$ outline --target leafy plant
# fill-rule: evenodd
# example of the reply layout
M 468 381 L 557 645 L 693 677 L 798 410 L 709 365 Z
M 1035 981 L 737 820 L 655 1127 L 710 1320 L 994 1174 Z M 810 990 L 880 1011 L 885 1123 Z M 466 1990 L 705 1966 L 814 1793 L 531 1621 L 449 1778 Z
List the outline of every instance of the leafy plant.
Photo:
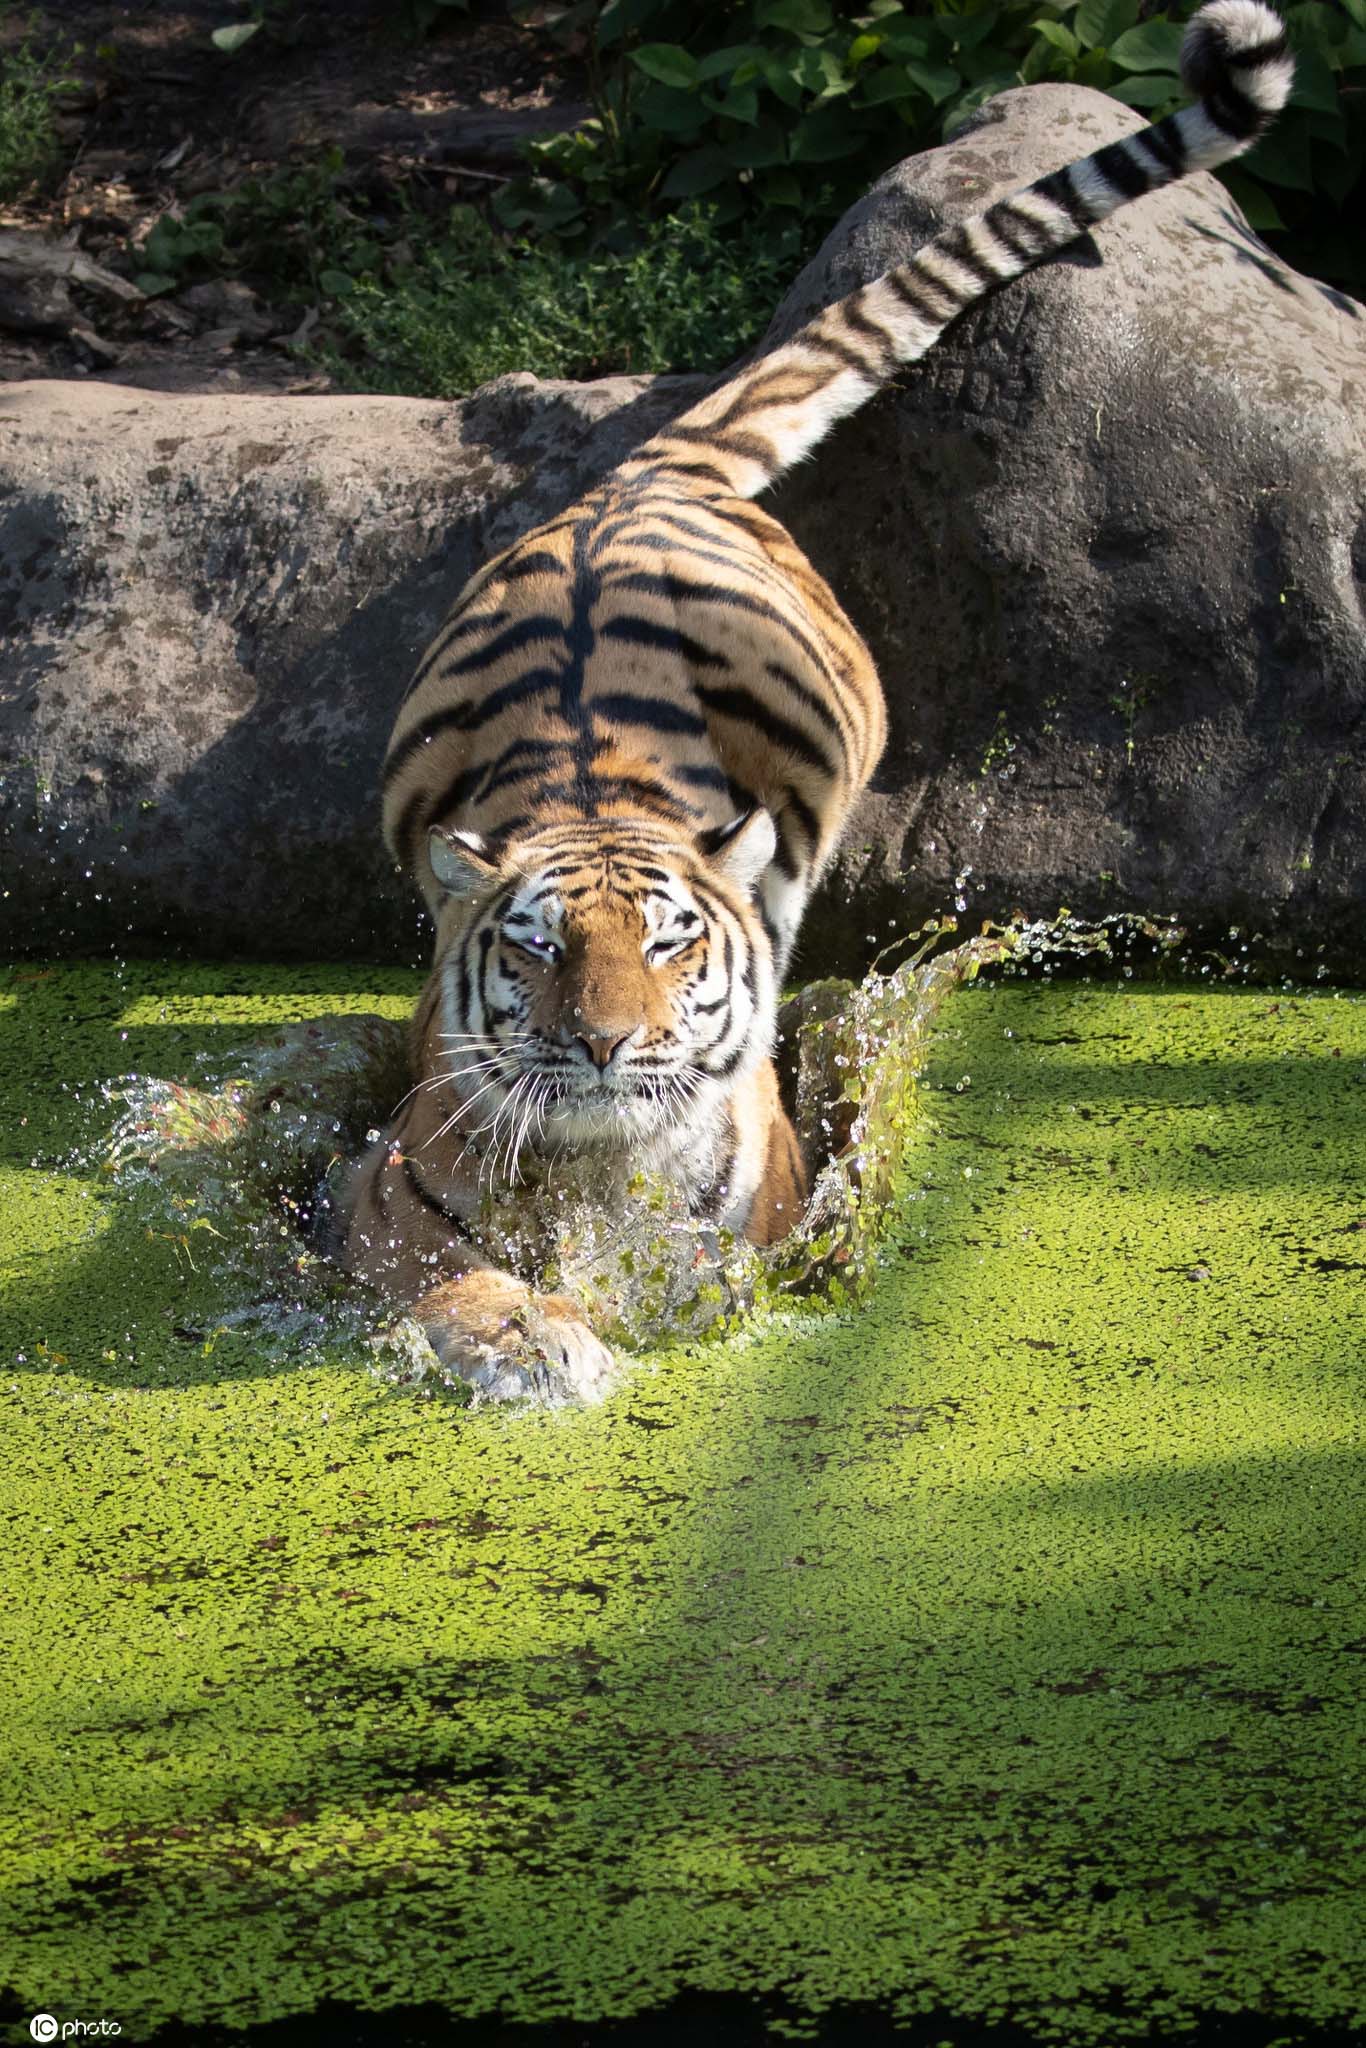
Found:
M 21 43 L 0 56 L 0 203 L 17 199 L 43 177 L 56 160 L 59 148 L 54 116 L 58 99 L 75 82 L 66 74 L 55 52 L 35 49 L 32 28 Z
M 196 195 L 179 214 L 165 214 L 154 224 L 141 247 L 137 284 L 151 296 L 166 292 L 186 283 L 231 271 L 249 270 L 293 296 L 319 296 L 328 289 L 327 276 L 366 269 L 380 261 L 380 246 L 346 202 L 342 151 L 331 147 L 316 162 L 266 178 L 250 178 L 228 191 Z
M 586 65 L 595 113 L 581 128 L 532 146 L 528 175 L 505 192 L 497 208 L 507 226 L 571 236 L 609 235 L 643 207 L 655 212 L 704 194 L 723 220 L 775 210 L 818 221 L 834 217 L 877 173 L 900 157 L 943 140 L 1000 90 L 1046 79 L 1092 85 L 1154 119 L 1186 98 L 1177 72 L 1182 31 L 1196 0 L 1142 20 L 1143 0 L 934 0 L 929 12 L 916 0 L 708 0 L 523 0 L 516 17 L 552 36 Z M 1366 259 L 1359 227 L 1366 186 L 1366 0 L 1306 0 L 1284 11 L 1299 65 L 1293 101 L 1271 135 L 1226 180 L 1256 228 L 1288 236 L 1296 261 L 1340 282 L 1366 284 Z
M 331 316 L 338 338 L 326 355 L 329 369 L 350 388 L 450 397 L 466 393 L 499 374 L 531 368 L 541 375 L 581 378 L 617 371 L 649 372 L 720 367 L 745 349 L 762 330 L 802 255 L 796 229 L 722 232 L 712 215 L 692 206 L 650 224 L 638 246 L 628 251 L 578 251 L 499 240 L 473 208 L 456 208 L 447 238 L 404 250 L 405 261 L 385 264 L 383 274 L 330 275 L 323 281 L 339 294 Z

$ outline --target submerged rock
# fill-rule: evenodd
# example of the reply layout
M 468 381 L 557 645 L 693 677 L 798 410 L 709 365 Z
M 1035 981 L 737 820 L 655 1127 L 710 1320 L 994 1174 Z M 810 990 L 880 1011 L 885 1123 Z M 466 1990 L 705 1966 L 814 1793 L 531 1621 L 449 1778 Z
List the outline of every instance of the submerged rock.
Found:
M 866 956 L 866 935 L 952 906 L 984 914 L 1165 909 L 1212 933 L 1236 924 L 1355 972 L 1366 955 L 1366 317 L 1355 303 L 1286 271 L 1250 232 L 1221 185 L 1199 178 L 1126 211 L 1073 251 L 988 301 L 783 487 L 775 506 L 837 590 L 878 657 L 892 709 L 889 752 L 809 927 L 807 964 L 844 971 Z M 375 788 L 385 737 L 412 662 L 470 569 L 498 546 L 570 501 L 692 396 L 699 379 L 614 379 L 578 387 L 513 377 L 457 406 L 403 399 L 161 397 L 105 385 L 18 385 L 0 399 L 0 857 L 0 947 L 154 947 L 302 956 L 319 948 L 412 959 L 422 950 L 417 911 L 381 853 Z M 1083 88 L 1044 86 L 1000 95 L 953 143 L 900 165 L 845 219 L 779 311 L 772 338 L 994 196 L 1139 124 L 1136 115 Z

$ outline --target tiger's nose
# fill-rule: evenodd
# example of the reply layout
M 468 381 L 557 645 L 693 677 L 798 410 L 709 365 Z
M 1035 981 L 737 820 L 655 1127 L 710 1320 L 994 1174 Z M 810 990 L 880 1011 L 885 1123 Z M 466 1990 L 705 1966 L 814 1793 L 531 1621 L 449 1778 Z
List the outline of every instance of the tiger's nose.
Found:
M 619 1049 L 636 1035 L 633 1030 L 621 1031 L 610 1030 L 600 1033 L 576 1033 L 576 1040 L 585 1050 L 592 1064 L 600 1070 L 605 1070 Z

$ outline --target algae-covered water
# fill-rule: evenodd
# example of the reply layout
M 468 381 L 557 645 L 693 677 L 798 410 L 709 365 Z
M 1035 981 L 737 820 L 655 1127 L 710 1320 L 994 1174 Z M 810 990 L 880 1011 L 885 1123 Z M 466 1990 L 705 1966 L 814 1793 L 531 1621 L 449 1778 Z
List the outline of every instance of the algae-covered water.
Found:
M 591 2022 L 659 2012 L 688 1993 L 747 1994 L 800 2033 L 830 2011 L 871 2006 L 949 2043 L 1007 2019 L 1033 2040 L 1102 2046 L 1260 2013 L 1264 2039 L 1366 2027 L 1366 1770 L 1362 1279 L 1366 1266 L 1366 1002 L 1356 995 L 1014 982 L 962 992 L 943 1009 L 925 1081 L 926 1128 L 878 1286 L 858 1311 L 650 1356 L 603 1408 L 554 1414 L 465 1409 L 384 1385 L 359 1340 L 291 1351 L 222 1321 L 206 1240 L 160 1232 L 93 1163 L 118 1110 L 99 1085 L 122 1073 L 174 1076 L 226 1057 L 266 1023 L 336 1009 L 403 1014 L 411 980 L 334 971 L 20 966 L 0 979 L 0 1399 L 4 1399 L 0 1963 L 19 2040 L 29 2013 L 115 2022 L 136 2042 L 167 2022 L 238 2029 L 316 2008 L 420 2008 L 466 2020 Z

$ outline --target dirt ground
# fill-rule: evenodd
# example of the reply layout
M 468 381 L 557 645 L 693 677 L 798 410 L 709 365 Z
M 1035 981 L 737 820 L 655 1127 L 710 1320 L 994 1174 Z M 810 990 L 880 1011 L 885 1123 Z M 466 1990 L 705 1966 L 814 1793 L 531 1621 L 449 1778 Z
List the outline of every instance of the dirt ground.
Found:
M 317 308 L 271 302 L 270 286 L 255 278 L 218 279 L 148 300 L 116 288 L 144 268 L 137 246 L 156 221 L 200 195 L 318 160 L 330 144 L 343 150 L 348 189 L 362 206 L 382 212 L 401 189 L 427 207 L 486 197 L 519 168 L 521 141 L 571 124 L 584 112 L 581 83 L 548 46 L 491 4 L 424 36 L 415 34 L 399 6 L 379 0 L 277 0 L 260 31 L 232 56 L 213 45 L 213 30 L 252 18 L 235 0 L 49 1 L 0 21 L 0 52 L 30 37 L 35 48 L 58 50 L 74 88 L 60 102 L 61 164 L 40 193 L 0 211 L 0 378 L 89 377 L 146 389 L 288 391 L 327 389 L 328 379 L 299 358 L 298 343 L 316 328 Z M 33 275 L 16 242 L 30 251 L 37 236 L 77 253 L 74 276 Z M 116 281 L 80 271 L 87 258 Z

